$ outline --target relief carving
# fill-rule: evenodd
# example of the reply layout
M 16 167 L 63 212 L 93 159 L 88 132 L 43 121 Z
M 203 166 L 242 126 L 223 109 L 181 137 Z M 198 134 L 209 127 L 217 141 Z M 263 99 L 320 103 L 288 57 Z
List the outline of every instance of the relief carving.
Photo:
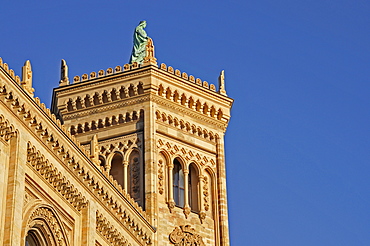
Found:
M 131 183 L 131 190 L 130 195 L 131 193 L 132 198 L 140 204 L 141 197 L 140 196 L 140 165 L 139 158 L 134 156 L 133 161 L 130 166 L 131 166 L 131 172 L 132 176 Z
M 208 182 L 208 178 L 206 177 L 204 177 L 203 196 L 204 194 L 204 207 L 205 211 L 208 211 L 209 209 L 209 193 L 208 186 L 209 188 Z
M 192 229 L 190 225 L 187 225 L 183 226 L 177 227 L 170 233 L 169 238 L 170 242 L 177 246 L 185 246 L 189 245 L 194 246 L 205 246 L 201 236 L 197 234 L 194 228 L 193 227 Z
M 160 194 L 163 194 L 164 190 L 163 186 L 164 182 L 164 177 L 163 164 L 163 160 L 159 160 L 158 163 L 158 190 Z

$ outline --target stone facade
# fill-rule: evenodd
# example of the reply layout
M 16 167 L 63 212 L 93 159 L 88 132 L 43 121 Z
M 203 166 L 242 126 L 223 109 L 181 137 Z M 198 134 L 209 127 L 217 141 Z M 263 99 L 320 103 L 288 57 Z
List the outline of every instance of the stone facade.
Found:
M 220 76 L 218 86 L 202 81 L 164 64 L 158 66 L 154 54 L 153 43 L 151 39 L 147 46 L 147 56 L 142 64 L 135 63 L 74 77 L 70 82 L 66 63 L 63 59 L 60 86 L 54 89 L 51 111 L 33 95 L 31 62 L 27 61 L 23 69 L 22 79 L 0 59 L 0 193 L 0 245 L 229 245 L 225 166 L 224 155 L 224 134 L 230 118 L 230 110 L 233 100 L 226 96 L 223 71 Z

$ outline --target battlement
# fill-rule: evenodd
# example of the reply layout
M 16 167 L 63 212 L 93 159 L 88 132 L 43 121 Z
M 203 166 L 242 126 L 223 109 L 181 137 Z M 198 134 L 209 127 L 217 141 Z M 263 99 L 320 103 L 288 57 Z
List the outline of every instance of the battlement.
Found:
M 94 71 L 89 74 L 86 73 L 80 76 L 77 75 L 73 77 L 73 84 L 87 81 L 98 78 L 102 78 L 108 76 L 119 73 L 135 70 L 146 66 L 147 65 L 138 64 L 136 61 L 132 64 L 126 64 L 122 66 L 118 65 L 113 69 L 111 67 L 105 70 L 100 70 L 97 72 Z M 203 81 L 199 78 L 194 78 L 196 77 L 192 75 L 188 75 L 186 72 L 182 72 L 178 69 L 174 69 L 172 66 L 168 66 L 164 63 L 160 63 L 162 64 L 158 68 L 183 79 L 199 86 L 200 87 L 208 89 L 211 91 L 220 93 L 220 90 L 216 90 L 216 86 L 207 82 L 208 81 Z

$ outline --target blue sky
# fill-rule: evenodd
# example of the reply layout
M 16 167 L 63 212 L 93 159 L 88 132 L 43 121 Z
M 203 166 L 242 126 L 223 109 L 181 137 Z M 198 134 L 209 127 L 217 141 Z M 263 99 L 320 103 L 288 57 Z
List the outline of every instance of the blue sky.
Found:
M 370 1 L 333 1 L 142 1 L 92 1 L 2 1 L 0 11 L 1 26 L 0 55 L 18 75 L 25 60 L 30 59 L 33 67 L 35 94 L 50 106 L 52 88 L 58 86 L 60 60 L 65 59 L 69 66 L 70 79 L 74 76 L 127 63 L 131 51 L 133 30 L 140 20 L 147 20 L 147 33 L 154 41 L 158 60 L 209 82 L 216 83 L 219 72 L 225 68 L 227 94 L 235 100 L 226 139 L 230 234 L 232 245 L 270 246 L 277 245 L 337 245 L 370 245 L 370 100 Z

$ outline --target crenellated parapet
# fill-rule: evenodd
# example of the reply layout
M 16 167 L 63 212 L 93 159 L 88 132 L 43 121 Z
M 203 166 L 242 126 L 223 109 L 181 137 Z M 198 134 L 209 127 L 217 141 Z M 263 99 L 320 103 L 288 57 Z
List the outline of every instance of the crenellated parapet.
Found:
M 131 63 L 133 64 L 125 64 L 122 66 L 118 65 L 113 69 L 114 68 L 109 68 L 105 70 L 100 70 L 97 72 L 94 71 L 88 74 L 84 74 L 80 76 L 76 75 L 73 79 L 73 84 L 83 82 L 90 80 L 106 77 L 116 74 L 133 70 L 141 68 L 147 66 L 146 64 L 140 64 L 136 62 Z
M 3 62 L 2 58 L 0 56 L 0 66 L 13 80 L 17 82 L 17 84 L 20 84 L 21 82 L 21 80 L 19 76 L 17 75 L 15 75 L 14 70 L 9 68 L 9 65 L 7 63 Z
M 164 63 L 163 62 L 160 66 L 160 69 L 168 72 L 169 73 L 181 78 L 185 80 L 195 84 L 201 87 L 208 89 L 212 91 L 216 91 L 216 87 L 214 84 L 210 84 L 206 81 L 202 81 L 200 78 L 196 78 L 192 75 L 189 75 L 185 72 L 181 72 L 180 70 L 176 69 L 175 70 L 172 66 L 168 66 Z

